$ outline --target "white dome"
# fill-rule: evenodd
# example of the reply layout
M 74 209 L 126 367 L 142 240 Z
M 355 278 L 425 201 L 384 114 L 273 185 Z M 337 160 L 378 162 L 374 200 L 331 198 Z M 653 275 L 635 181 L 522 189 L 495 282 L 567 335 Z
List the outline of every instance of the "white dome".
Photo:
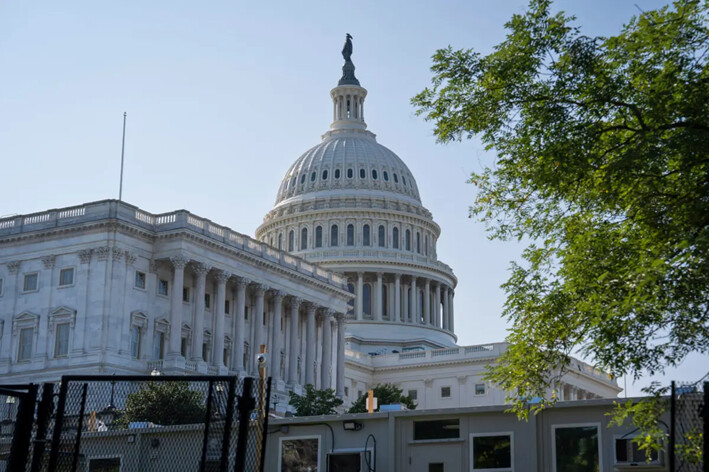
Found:
M 407 166 L 395 153 L 377 142 L 374 134 L 367 131 L 355 130 L 333 130 L 325 134 L 322 142 L 302 154 L 287 171 L 281 183 L 277 197 L 276 204 L 293 197 L 316 192 L 322 192 L 337 189 L 350 189 L 363 192 L 380 191 L 397 194 L 413 199 L 416 203 L 421 204 L 416 182 Z

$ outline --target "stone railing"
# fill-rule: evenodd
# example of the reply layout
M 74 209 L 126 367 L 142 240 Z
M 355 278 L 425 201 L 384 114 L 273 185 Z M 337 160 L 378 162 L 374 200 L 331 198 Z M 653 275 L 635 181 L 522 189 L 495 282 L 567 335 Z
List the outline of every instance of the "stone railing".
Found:
M 342 289 L 346 290 L 346 280 L 341 275 L 326 269 L 315 266 L 304 259 L 275 248 L 254 239 L 184 210 L 161 214 L 152 214 L 127 203 L 115 200 L 103 200 L 78 206 L 52 210 L 28 215 L 17 215 L 0 220 L 0 237 L 35 231 L 40 231 L 87 223 L 111 218 L 120 220 L 152 232 L 173 231 L 177 229 L 186 229 L 240 250 L 257 256 Z
M 356 362 L 362 363 L 374 367 L 382 367 L 402 365 L 417 364 L 428 362 L 438 362 L 446 360 L 457 360 L 481 358 L 496 357 L 500 355 L 506 349 L 507 343 L 496 343 L 491 344 L 468 346 L 461 346 L 450 348 L 430 350 L 407 351 L 399 353 L 376 355 L 370 355 L 366 353 L 350 350 L 345 351 L 346 357 Z

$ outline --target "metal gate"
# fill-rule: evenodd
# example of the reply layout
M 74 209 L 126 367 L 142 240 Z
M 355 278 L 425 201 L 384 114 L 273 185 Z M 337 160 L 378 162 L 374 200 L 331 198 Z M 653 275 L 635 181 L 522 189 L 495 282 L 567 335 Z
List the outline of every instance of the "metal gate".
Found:
M 677 383 L 673 381 L 671 385 L 670 410 L 671 421 L 669 435 L 668 454 L 669 470 L 673 472 L 709 472 L 709 462 L 706 456 L 709 450 L 709 382 Z
M 210 471 L 252 471 L 263 470 L 270 391 L 270 380 L 221 376 L 93 376 L 64 376 L 56 393 L 54 384 L 45 384 L 39 399 L 37 384 L 0 386 L 0 399 L 8 405 L 17 406 L 5 423 L 14 425 L 12 443 L 7 453 L 5 470 L 12 472 L 68 471 L 105 472 L 133 470 Z

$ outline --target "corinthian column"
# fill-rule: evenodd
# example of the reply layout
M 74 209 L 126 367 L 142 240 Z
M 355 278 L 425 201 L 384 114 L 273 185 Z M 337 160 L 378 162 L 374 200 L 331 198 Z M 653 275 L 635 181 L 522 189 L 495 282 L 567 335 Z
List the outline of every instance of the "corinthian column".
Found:
M 363 276 L 364 276 L 363 272 L 358 272 L 357 275 L 356 298 L 355 312 L 357 320 L 363 320 Z
M 393 319 L 396 323 L 401 321 L 401 274 L 394 274 L 395 279 L 394 300 L 394 308 Z
M 345 325 L 346 319 L 345 315 L 341 313 L 336 313 L 337 327 L 337 361 L 336 384 L 336 395 L 340 398 L 344 398 L 344 384 L 345 362 Z
M 236 283 L 236 308 L 234 324 L 234 332 L 235 345 L 233 349 L 234 355 L 234 359 L 233 366 L 241 375 L 245 368 L 248 369 L 248 364 L 244 367 L 244 353 L 245 331 L 245 317 L 246 289 L 251 281 L 247 279 L 239 277 Z
M 383 282 L 383 273 L 377 271 L 377 278 L 375 304 L 373 311 L 375 315 L 375 320 L 382 321 L 382 314 L 383 308 L 382 303 L 383 295 L 382 297 L 383 288 L 382 290 Z
M 443 329 L 449 330 L 449 306 L 448 287 L 444 286 L 442 291 L 443 309 Z
M 449 289 L 449 330 L 454 333 L 454 293 L 453 289 Z
M 411 276 L 411 282 L 409 302 L 409 310 L 411 318 L 411 322 L 415 324 L 420 324 L 420 318 L 418 314 L 418 302 L 416 282 L 417 278 L 415 276 Z
M 434 325 L 439 328 L 442 327 L 440 314 L 441 308 L 441 298 L 440 300 L 441 292 L 441 288 L 440 283 L 436 282 L 435 286 L 434 299 Z
M 330 310 L 323 313 L 322 323 L 323 328 L 322 343 L 323 341 L 322 352 L 321 379 L 321 389 L 328 389 L 332 387 L 331 372 L 332 346 L 332 330 L 331 323 L 334 312 Z
M 171 304 L 169 348 L 169 357 L 174 358 L 181 358 L 181 343 L 182 321 L 183 307 L 182 294 L 184 283 L 184 268 L 189 261 L 185 256 L 180 254 L 169 258 L 174 268 L 171 298 Z
M 293 386 L 299 383 L 297 367 L 299 353 L 300 341 L 298 337 L 299 315 L 299 308 L 302 300 L 296 297 L 291 297 L 290 302 L 290 314 L 289 318 L 290 340 L 288 383 Z
M 271 358 L 271 364 L 270 375 L 275 382 L 281 380 L 281 352 L 283 344 L 283 333 L 281 330 L 282 304 L 283 298 L 285 297 L 286 293 L 282 291 L 275 291 L 273 295 L 274 309 L 274 313 L 272 322 L 273 338 L 273 343 L 270 356 Z
M 214 308 L 215 322 L 215 329 L 213 347 L 212 364 L 219 368 L 224 368 L 224 342 L 225 332 L 224 328 L 225 322 L 225 305 L 226 283 L 231 274 L 222 270 L 216 270 L 214 276 L 217 285 L 216 304 Z
M 193 328 L 192 341 L 192 360 L 203 365 L 205 360 L 202 357 L 202 350 L 204 330 L 204 304 L 206 280 L 206 276 L 211 267 L 201 263 L 192 263 L 192 269 L 196 276 L 196 290 L 194 302 L 194 320 L 192 324 Z
M 256 361 L 256 354 L 260 352 L 260 347 L 263 342 L 262 331 L 263 333 L 264 301 L 264 295 L 267 287 L 261 284 L 255 284 L 254 289 L 254 293 L 256 296 L 256 301 L 255 312 L 252 319 L 254 324 L 254 345 L 252 349 L 252 359 L 248 361 L 249 369 L 250 372 L 254 373 L 258 372 L 258 367 Z
M 424 298 L 423 302 L 424 310 L 423 316 L 424 320 L 423 319 L 424 324 L 428 325 L 432 325 L 430 306 L 430 280 L 427 278 L 424 285 Z
M 315 327 L 316 321 L 315 319 L 316 305 L 309 302 L 306 305 L 306 345 L 305 368 L 305 384 L 310 384 L 315 386 L 315 374 L 314 370 L 315 354 L 315 333 Z

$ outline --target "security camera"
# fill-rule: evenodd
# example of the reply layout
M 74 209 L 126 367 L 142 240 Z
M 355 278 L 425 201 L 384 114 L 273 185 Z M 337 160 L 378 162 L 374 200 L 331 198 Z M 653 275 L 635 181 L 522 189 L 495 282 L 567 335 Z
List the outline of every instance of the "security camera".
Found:
M 267 356 L 265 353 L 261 353 L 256 356 L 256 360 L 259 367 L 265 367 L 267 363 Z

